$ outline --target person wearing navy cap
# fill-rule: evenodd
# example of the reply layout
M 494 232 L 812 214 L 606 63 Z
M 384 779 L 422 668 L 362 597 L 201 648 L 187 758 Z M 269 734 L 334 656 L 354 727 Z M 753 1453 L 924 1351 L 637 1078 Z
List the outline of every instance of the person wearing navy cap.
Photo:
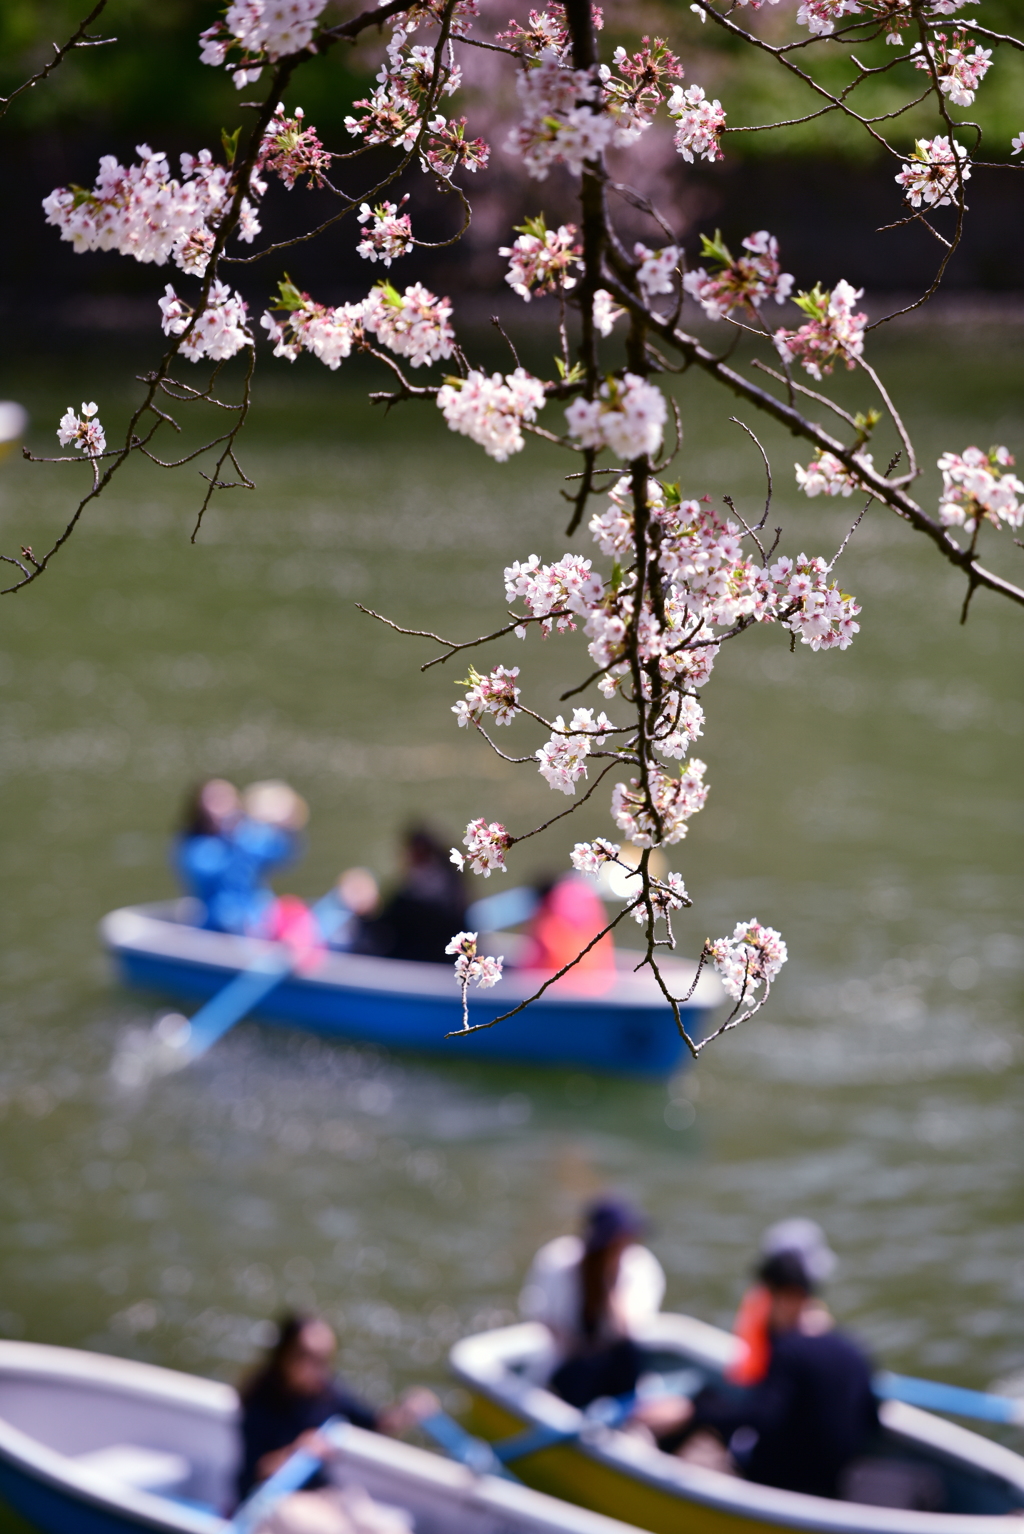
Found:
M 548 1386 L 572 1405 L 582 1408 L 598 1397 L 631 1393 L 643 1368 L 643 1355 L 632 1333 L 645 1319 L 659 1310 L 665 1288 L 665 1275 L 656 1258 L 639 1240 L 648 1225 L 642 1214 L 622 1198 L 607 1196 L 594 1201 L 585 1212 L 582 1235 L 564 1235 L 544 1245 L 533 1260 L 519 1301 L 523 1317 L 545 1323 L 551 1336 L 551 1347 L 544 1363 Z

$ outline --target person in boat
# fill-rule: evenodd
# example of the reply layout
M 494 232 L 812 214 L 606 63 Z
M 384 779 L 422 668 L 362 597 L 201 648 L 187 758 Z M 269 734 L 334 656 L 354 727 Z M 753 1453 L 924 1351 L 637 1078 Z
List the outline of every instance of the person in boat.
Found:
M 815 1304 L 814 1285 L 801 1250 L 778 1250 L 763 1261 L 757 1277 L 770 1299 L 770 1355 L 765 1375 L 757 1384 L 741 1389 L 707 1388 L 691 1402 L 679 1402 L 680 1426 L 672 1433 L 658 1435 L 662 1449 L 680 1448 L 696 1430 L 710 1429 L 730 1448 L 747 1478 L 760 1484 L 830 1498 L 838 1498 L 843 1471 L 867 1451 L 878 1424 L 871 1365 L 860 1347 L 836 1328 L 820 1326 L 820 1310 Z
M 665 1275 L 658 1261 L 639 1240 L 647 1225 L 643 1216 L 622 1198 L 602 1197 L 586 1209 L 582 1236 L 565 1235 L 548 1242 L 534 1257 L 519 1300 L 523 1318 L 542 1321 L 551 1333 L 548 1386 L 570 1404 L 582 1408 L 598 1397 L 631 1393 L 644 1366 L 643 1353 L 632 1335 L 637 1325 L 659 1310 L 665 1289 Z
M 734 1333 L 745 1346 L 727 1373 L 727 1378 L 735 1384 L 747 1386 L 759 1383 L 767 1374 L 771 1352 L 772 1295 L 762 1282 L 755 1281 L 742 1297 L 733 1328 Z M 763 1233 L 760 1244 L 760 1259 L 762 1263 L 781 1252 L 796 1252 L 816 1290 L 834 1273 L 836 1259 L 819 1224 L 807 1218 L 795 1217 L 776 1222 Z M 805 1332 L 818 1332 L 829 1329 L 833 1323 L 828 1310 L 816 1292 L 801 1311 L 800 1325 Z
M 326 1448 L 316 1432 L 332 1417 L 341 1417 L 361 1428 L 396 1435 L 441 1408 L 433 1393 L 420 1387 L 411 1390 L 398 1402 L 382 1412 L 377 1412 L 338 1381 L 333 1373 L 337 1346 L 334 1332 L 324 1319 L 291 1313 L 279 1323 L 277 1337 L 266 1358 L 240 1389 L 241 1413 L 241 1461 L 236 1489 L 240 1503 L 301 1447 L 317 1453 Z
M 309 816 L 305 801 L 286 784 L 270 781 L 253 784 L 240 795 L 234 785 L 223 779 L 212 779 L 201 785 L 189 801 L 183 826 L 172 849 L 172 861 L 184 887 L 203 904 L 203 926 L 213 930 L 264 936 L 279 936 L 281 922 L 298 919 L 294 911 L 295 897 L 286 897 L 286 907 L 277 911 L 278 899 L 266 883 L 267 874 L 294 861 L 301 848 L 300 834 Z
M 451 862 L 449 848 L 428 829 L 419 825 L 408 830 L 403 840 L 403 873 L 400 885 L 376 915 L 365 909 L 357 914 L 346 945 L 353 950 L 378 956 L 444 964 L 452 962 L 445 950 L 453 935 L 464 928 L 467 903 L 462 878 Z M 350 873 L 365 875 L 365 870 L 350 870 L 339 882 L 339 897 L 344 900 Z
M 591 992 L 603 991 L 614 978 L 615 958 L 611 933 L 598 937 L 608 922 L 603 904 L 591 884 L 579 875 L 572 873 L 544 883 L 538 888 L 539 904 L 530 920 L 518 967 L 556 973 L 578 958 L 566 979 L 576 988 Z

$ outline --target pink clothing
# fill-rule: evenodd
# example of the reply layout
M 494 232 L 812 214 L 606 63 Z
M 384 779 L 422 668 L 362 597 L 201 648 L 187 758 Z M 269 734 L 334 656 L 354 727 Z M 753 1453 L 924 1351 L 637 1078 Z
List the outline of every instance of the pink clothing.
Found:
M 588 883 L 574 875 L 558 881 L 544 898 L 531 922 L 521 964 L 522 968 L 556 972 L 571 961 L 608 923 L 602 903 Z M 557 984 L 560 988 L 586 994 L 601 994 L 611 986 L 615 977 L 615 959 L 612 938 L 609 932 L 603 936 Z

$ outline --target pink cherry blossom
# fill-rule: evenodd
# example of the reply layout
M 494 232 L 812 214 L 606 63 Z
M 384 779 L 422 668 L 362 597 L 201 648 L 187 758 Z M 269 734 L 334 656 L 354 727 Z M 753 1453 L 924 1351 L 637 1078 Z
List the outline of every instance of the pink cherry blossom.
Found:
M 706 950 L 728 993 L 737 1002 L 752 1001 L 760 985 L 764 982 L 766 994 L 788 957 L 786 945 L 777 931 L 754 920 L 738 923 L 731 938 L 722 938 L 708 944 Z
M 590 876 L 596 876 L 607 863 L 618 860 L 621 846 L 599 837 L 590 842 L 580 842 L 575 845 L 570 855 L 572 866 L 580 873 Z
M 569 274 L 570 267 L 582 267 L 581 254 L 582 248 L 576 240 L 576 225 L 560 225 L 557 230 L 548 230 L 542 214 L 517 228 L 519 237 L 511 247 L 499 247 L 498 254 L 512 259 L 505 280 L 524 301 L 530 302 L 532 296 L 559 291 L 567 292 L 576 286 L 576 278 Z
M 247 306 L 241 296 L 221 280 L 212 283 L 206 304 L 198 316 L 190 333 L 180 346 L 180 353 L 193 362 L 208 358 L 215 361 L 226 360 L 253 341 L 246 324 Z M 177 296 L 172 285 L 167 283 L 164 296 L 158 301 L 162 316 L 161 326 L 165 334 L 180 335 L 187 331 L 195 311 Z
M 493 870 L 507 871 L 504 858 L 512 839 L 499 822 L 488 823 L 484 817 L 468 822 L 463 844 L 467 849 L 466 857 L 456 848 L 452 848 L 450 861 L 462 871 L 468 861 L 471 871 L 488 878 Z
M 944 453 L 937 462 L 943 478 L 943 490 L 939 507 L 940 519 L 945 526 L 960 526 L 972 534 L 983 519 L 996 526 L 1021 527 L 1024 522 L 1024 485 L 1016 475 L 1007 471 L 1014 466 L 1015 460 L 1005 447 L 996 447 L 986 453 L 975 447 L 968 447 L 962 455 Z
M 483 990 L 495 986 L 502 978 L 503 957 L 479 955 L 477 950 L 478 932 L 460 932 L 453 937 L 445 949 L 445 953 L 455 955 L 455 979 L 462 992 L 463 1016 L 463 1028 L 469 1028 L 467 995 L 469 986 L 473 983 Z
M 436 401 L 451 429 L 469 437 L 484 447 L 486 453 L 500 463 L 524 447 L 523 422 L 533 422 L 545 402 L 544 385 L 520 367 L 512 373 L 504 376 L 496 372 L 491 377 L 472 369 L 465 379 L 452 380 L 441 387 Z
M 274 308 L 286 315 L 284 319 L 277 319 L 272 311 L 265 312 L 260 323 L 274 343 L 274 355 L 294 361 L 301 351 L 308 351 L 332 370 L 336 370 L 363 336 L 363 303 L 327 306 L 314 302 L 307 293 L 300 292 L 289 280 L 279 283 L 279 298 Z
M 95 250 L 114 250 L 144 263 L 164 264 L 171 258 L 184 270 L 201 276 L 205 271 L 216 228 L 227 207 L 230 176 L 228 168 L 215 164 L 209 151 L 181 156 L 182 180 L 172 177 L 166 156 L 141 144 L 137 150 L 141 163 L 125 168 L 112 156 L 102 156 L 96 183 L 90 192 L 79 188 L 58 188 L 43 201 L 47 222 L 56 226 L 78 253 Z M 237 229 L 239 238 L 250 242 L 260 228 L 250 201 L 245 200 L 242 208 L 243 218 Z M 255 179 L 252 188 L 255 195 L 261 195 L 265 184 Z
M 831 292 L 817 286 L 809 293 L 801 293 L 794 302 L 809 316 L 809 321 L 795 331 L 780 329 L 775 332 L 774 340 L 779 353 L 788 364 L 799 360 L 808 373 L 819 381 L 824 373 L 830 373 L 836 360 L 843 361 L 850 370 L 863 353 L 864 331 L 868 317 L 866 313 L 853 311 L 853 307 L 863 292 L 842 279 Z
M 365 202 L 361 204 L 357 222 L 362 225 L 369 223 L 370 227 L 357 247 L 357 252 L 360 256 L 373 262 L 379 260 L 388 268 L 392 261 L 408 253 L 414 247 L 409 214 L 399 214 L 399 206 L 389 201 L 385 201 L 372 208 Z
M 701 267 L 685 274 L 683 284 L 685 291 L 699 302 L 710 320 L 718 320 L 736 308 L 749 305 L 756 309 L 768 298 L 781 305 L 791 293 L 794 279 L 790 274 L 782 273 L 778 257 L 778 241 L 764 229 L 750 235 L 741 242 L 746 254 L 737 258 L 733 256 L 717 230 L 714 240 L 702 235 L 702 257 L 712 265 L 712 273 Z
M 615 323 L 626 311 L 615 303 L 608 291 L 602 288 L 597 288 L 593 296 L 592 314 L 594 326 L 601 336 L 606 337 L 610 335 Z
M 420 283 L 407 286 L 401 295 L 388 282 L 381 282 L 373 289 L 363 305 L 363 325 L 366 330 L 376 335 L 380 342 L 398 355 L 408 359 L 413 368 L 450 357 L 455 343 L 454 332 L 448 322 L 453 309 L 447 299 L 439 299 Z
M 601 386 L 598 398 L 592 401 L 579 397 L 565 410 L 570 434 L 586 447 L 608 447 L 624 460 L 631 460 L 643 454 L 654 455 L 661 445 L 667 408 L 662 392 L 636 375 L 627 372 L 621 380 L 610 378 Z
M 976 46 L 968 53 L 970 41 L 966 33 L 957 31 L 950 41 L 944 33 L 936 34 L 933 42 L 914 44 L 911 51 L 916 55 L 915 62 L 916 67 L 929 73 L 934 70 L 941 91 L 957 106 L 967 107 L 973 104 L 977 89 L 991 65 L 992 51 Z
M 70 406 L 60 420 L 57 435 L 62 446 L 72 446 L 88 457 L 97 457 L 105 451 L 106 445 L 105 432 L 97 414 L 98 406 L 93 402 L 83 402 L 80 418 Z
M 674 244 L 653 252 L 640 242 L 634 245 L 634 259 L 638 264 L 636 276 L 641 292 L 646 300 L 658 295 L 671 294 L 675 288 L 675 275 L 681 253 Z
M 493 716 L 495 725 L 510 725 L 520 710 L 518 706 L 520 691 L 514 680 L 519 676 L 519 667 L 508 668 L 499 665 L 486 675 L 480 675 L 472 665 L 465 681 L 470 685 L 464 699 L 452 707 L 460 727 L 479 722 L 487 715 Z
M 292 115 L 288 117 L 283 104 L 279 103 L 266 130 L 257 155 L 257 168 L 276 172 L 287 188 L 291 190 L 302 175 L 308 176 L 308 186 L 322 187 L 325 173 L 330 168 L 331 156 L 322 146 L 315 128 L 304 124 L 304 110 L 297 106 Z
M 907 202 L 913 207 L 934 207 L 952 204 L 959 205 L 962 200 L 961 185 L 970 178 L 971 170 L 966 147 L 946 136 L 936 136 L 933 140 L 918 139 L 913 150 L 894 180 L 904 189 Z
M 675 137 L 675 147 L 685 160 L 691 163 L 700 157 L 712 162 L 724 158 L 718 141 L 726 123 L 726 115 L 718 100 L 709 100 L 700 86 L 694 85 L 687 88 L 675 86 L 668 102 L 668 114 L 675 118 L 678 125 Z
M 667 920 L 672 912 L 692 905 L 692 901 L 687 892 L 681 875 L 671 871 L 662 879 L 649 879 L 648 898 L 656 920 L 660 918 Z M 635 905 L 631 913 L 633 920 L 641 925 L 646 923 L 648 916 L 645 901 Z
M 637 845 L 645 847 L 676 843 L 686 837 L 689 819 L 703 808 L 709 790 L 703 781 L 706 765 L 693 757 L 676 778 L 654 764 L 650 764 L 646 792 L 637 778 L 630 778 L 628 785 L 619 782 L 613 789 L 611 816 L 620 829 Z
M 823 494 L 831 497 L 838 496 L 848 497 L 855 491 L 863 488 L 861 481 L 842 461 L 826 450 L 817 450 L 814 459 L 806 468 L 797 463 L 795 467 L 797 484 L 810 498 Z M 868 468 L 873 468 L 873 456 L 864 452 L 857 454 L 857 459 Z

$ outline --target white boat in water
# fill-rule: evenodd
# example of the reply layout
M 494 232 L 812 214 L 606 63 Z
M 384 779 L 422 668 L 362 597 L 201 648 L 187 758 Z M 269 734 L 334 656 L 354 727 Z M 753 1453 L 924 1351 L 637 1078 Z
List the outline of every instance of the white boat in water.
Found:
M 232 1534 L 233 1524 L 224 1514 L 231 1504 L 238 1449 L 238 1398 L 231 1386 L 142 1363 L 42 1344 L 1 1341 L 0 1356 L 0 1527 L 7 1505 L 43 1534 Z M 510 1481 L 480 1475 L 416 1447 L 344 1424 L 331 1437 L 338 1447 L 329 1472 L 335 1483 L 362 1487 L 375 1501 L 408 1511 L 414 1534 L 636 1534 L 625 1524 L 563 1503 Z
M 1019 1534 L 1024 1527 L 1024 1458 L 1007 1447 L 924 1410 L 892 1399 L 880 1401 L 880 1434 L 863 1459 L 850 1468 L 844 1501 L 772 1488 L 686 1462 L 620 1430 L 596 1424 L 540 1385 L 549 1356 L 549 1333 L 538 1323 L 522 1323 L 463 1339 L 451 1351 L 452 1370 L 471 1396 L 470 1430 L 493 1443 L 529 1434 L 533 1452 L 515 1456 L 514 1472 L 532 1486 L 660 1534 L 776 1534 L 789 1529 L 820 1534 Z M 635 1331 L 655 1374 L 691 1373 L 693 1388 L 720 1380 L 740 1345 L 732 1335 L 692 1317 L 661 1313 Z

